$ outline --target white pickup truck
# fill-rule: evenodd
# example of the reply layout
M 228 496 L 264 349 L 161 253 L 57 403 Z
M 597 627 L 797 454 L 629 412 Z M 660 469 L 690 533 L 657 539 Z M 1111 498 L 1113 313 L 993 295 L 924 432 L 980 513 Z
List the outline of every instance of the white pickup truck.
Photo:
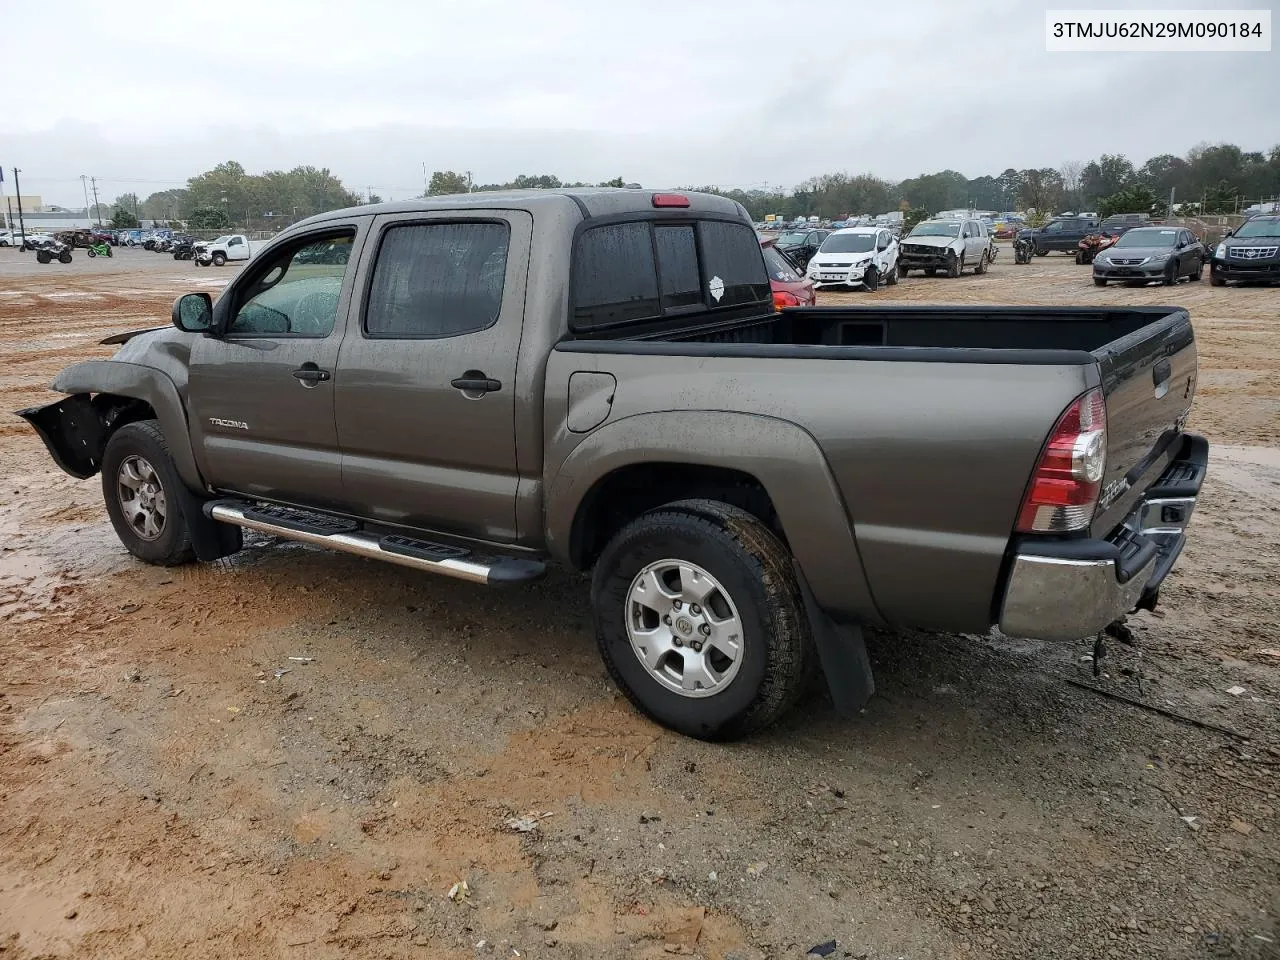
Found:
M 194 261 L 196 265 L 203 266 L 213 265 L 219 267 L 232 260 L 248 260 L 253 252 L 250 241 L 242 234 L 220 236 L 214 240 L 198 242 L 194 246 Z

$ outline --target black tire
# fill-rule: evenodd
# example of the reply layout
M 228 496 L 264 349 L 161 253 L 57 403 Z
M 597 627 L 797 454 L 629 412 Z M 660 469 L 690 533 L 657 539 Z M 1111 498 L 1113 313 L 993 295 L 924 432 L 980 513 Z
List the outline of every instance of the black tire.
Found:
M 895 267 L 889 270 L 885 277 L 886 285 L 893 286 L 898 283 L 900 271 L 895 264 Z
M 863 284 L 867 291 L 874 292 L 879 289 L 880 281 L 880 275 L 879 271 L 874 265 L 865 270 Z
M 101 469 L 104 500 L 109 517 L 120 541 L 129 552 L 142 561 L 159 566 L 172 566 L 191 562 L 195 558 L 186 521 L 181 510 L 178 493 L 182 484 L 156 420 L 146 420 L 127 424 L 113 433 L 106 446 Z M 119 492 L 121 466 L 131 458 L 138 458 L 151 467 L 163 493 L 163 521 L 156 536 L 148 538 L 137 531 L 127 514 Z
M 897 275 L 899 279 L 906 278 L 909 274 L 909 268 L 905 266 L 900 264 L 897 269 Z
M 1197 258 L 1195 268 L 1189 275 L 1189 280 L 1193 282 L 1197 282 L 1202 280 L 1204 267 L 1204 260 L 1201 258 Z
M 948 254 L 946 273 L 947 277 L 951 278 L 955 278 L 959 277 L 964 266 L 963 257 L 957 257 L 953 251 Z
M 1171 260 L 1165 271 L 1161 281 L 1163 285 L 1168 286 L 1176 285 L 1178 279 L 1177 260 Z
M 108 246 L 106 251 L 106 255 L 108 258 L 112 258 L 113 254 L 112 250 L 110 246 Z
M 1093 280 L 1094 285 L 1100 287 L 1106 287 L 1108 282 L 1106 278 L 1094 277 Z
M 227 261 L 226 256 L 220 252 L 215 252 L 212 257 L 212 262 L 215 267 L 223 267 Z
M 817 657 L 789 552 L 767 526 L 746 510 L 714 500 L 690 500 L 664 505 L 633 520 L 611 540 L 596 564 L 591 588 L 597 642 L 611 678 L 639 710 L 662 725 L 697 739 L 724 741 L 739 738 L 769 726 L 794 706 L 817 669 Z M 653 675 L 634 650 L 627 631 L 632 583 L 647 565 L 670 559 L 697 565 L 717 580 L 736 608 L 742 628 L 741 663 L 722 691 L 695 698 L 674 692 Z
M 988 255 L 985 251 L 980 255 L 980 259 L 978 264 L 974 270 L 974 275 L 982 275 L 987 272 L 988 262 Z
M 97 255 L 93 248 L 89 248 L 87 251 L 87 256 L 94 259 Z
M 52 258 L 51 254 L 45 250 L 39 250 L 36 254 L 37 261 L 42 264 L 47 264 L 51 262 Z
M 1034 251 L 1036 256 L 1043 257 L 1048 255 L 1049 250 L 1043 250 L 1037 249 Z
M 68 264 L 72 262 L 72 253 L 68 250 L 64 250 L 58 257 L 59 262 L 63 264 Z
M 1214 287 L 1221 287 L 1226 285 L 1226 280 L 1220 276 L 1214 275 L 1211 270 L 1210 277 L 1210 285 Z

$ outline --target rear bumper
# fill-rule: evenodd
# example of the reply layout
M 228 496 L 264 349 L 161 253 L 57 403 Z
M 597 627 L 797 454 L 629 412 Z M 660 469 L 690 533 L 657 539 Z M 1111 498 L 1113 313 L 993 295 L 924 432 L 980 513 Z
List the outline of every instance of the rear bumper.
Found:
M 999 620 L 999 630 L 1008 635 L 1041 639 L 1071 641 L 1098 634 L 1110 624 L 1136 609 L 1154 609 L 1161 583 L 1173 567 L 1185 543 L 1185 532 L 1207 469 L 1208 443 L 1202 436 L 1186 434 L 1180 452 L 1126 520 L 1106 539 L 1084 539 L 1055 541 L 1025 540 L 1018 545 L 1011 568 Z

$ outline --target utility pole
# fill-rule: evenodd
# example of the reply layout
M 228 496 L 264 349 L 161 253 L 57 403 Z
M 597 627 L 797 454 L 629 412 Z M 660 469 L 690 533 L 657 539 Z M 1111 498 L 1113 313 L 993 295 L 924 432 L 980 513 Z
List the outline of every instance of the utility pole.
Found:
M 25 224 L 23 215 L 19 176 L 20 169 L 14 166 L 13 171 L 14 175 L 15 191 L 18 202 L 18 209 L 20 230 L 25 245 Z
M 90 181 L 92 188 L 97 224 L 100 228 L 102 225 L 100 210 L 100 205 L 95 177 L 90 177 Z M 136 198 L 135 200 L 135 217 L 136 215 Z
M 82 182 L 82 188 L 86 205 L 86 219 L 92 224 L 93 212 L 89 204 L 88 195 L 87 176 L 82 174 L 78 177 Z
M 429 177 L 427 169 L 427 162 L 422 162 L 424 182 L 424 191 L 423 198 L 429 195 Z
M 473 191 L 472 173 L 468 170 L 466 173 L 468 188 L 468 193 Z
M 1174 200 L 1176 192 L 1176 187 L 1171 187 L 1167 215 L 1170 220 L 1174 217 Z

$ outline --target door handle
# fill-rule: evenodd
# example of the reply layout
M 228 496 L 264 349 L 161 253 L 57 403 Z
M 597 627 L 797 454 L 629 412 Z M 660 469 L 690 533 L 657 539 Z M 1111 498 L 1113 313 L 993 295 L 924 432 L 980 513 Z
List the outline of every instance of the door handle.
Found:
M 502 385 L 498 380 L 486 377 L 481 373 L 474 371 L 469 371 L 465 376 L 451 380 L 451 386 L 465 393 L 484 393 L 500 391 Z
M 291 375 L 306 385 L 330 380 L 331 376 L 329 371 L 320 369 L 316 364 L 309 362 L 303 364 L 300 368 L 293 371 Z
M 1171 363 L 1167 358 L 1157 361 L 1152 370 L 1153 384 L 1157 387 L 1169 380 L 1171 376 Z

